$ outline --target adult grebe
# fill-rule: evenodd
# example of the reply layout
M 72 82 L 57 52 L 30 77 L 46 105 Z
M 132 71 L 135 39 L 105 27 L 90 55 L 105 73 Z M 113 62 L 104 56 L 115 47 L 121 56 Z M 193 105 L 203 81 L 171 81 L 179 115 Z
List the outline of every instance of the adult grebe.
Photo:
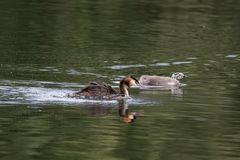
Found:
M 171 77 L 161 76 L 153 76 L 145 75 L 141 76 L 139 81 L 141 85 L 150 86 L 179 86 L 180 84 L 179 80 L 183 79 L 185 76 L 184 74 L 180 72 L 175 72 L 177 73 L 173 73 Z
M 129 97 L 129 94 L 127 89 L 133 86 L 139 85 L 139 83 L 137 79 L 132 76 L 126 76 L 128 77 L 124 77 L 120 82 L 119 87 L 119 92 L 114 89 L 109 85 L 103 82 L 92 82 L 87 86 L 81 90 L 75 93 L 74 96 L 78 96 L 95 97 L 106 97 L 110 98 L 119 97 L 119 96 L 124 98 L 125 97 Z

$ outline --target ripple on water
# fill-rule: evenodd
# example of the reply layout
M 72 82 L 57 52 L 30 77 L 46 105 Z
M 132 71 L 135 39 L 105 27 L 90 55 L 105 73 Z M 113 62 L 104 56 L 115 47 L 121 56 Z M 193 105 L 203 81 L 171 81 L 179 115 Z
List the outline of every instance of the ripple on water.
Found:
M 19 86 L 11 86 L 10 80 L 9 82 L 9 86 L 1 86 L 1 82 L 0 85 L 0 104 L 53 104 L 61 104 L 65 105 L 72 104 L 70 105 L 77 104 L 100 104 L 104 105 L 105 104 L 107 105 L 112 104 L 116 105 L 118 103 L 116 100 L 108 99 L 91 99 L 81 98 L 71 97 L 67 96 L 70 95 L 74 93 L 75 92 L 71 89 L 63 88 L 47 88 L 44 86 L 39 87 Z M 147 104 L 151 103 L 141 99 L 137 99 L 133 98 L 128 100 L 129 105 L 130 104 L 136 104 L 138 105 L 143 104 Z
M 104 77 L 104 78 L 108 76 L 104 76 L 100 74 L 88 72 L 81 72 L 74 69 L 69 69 L 65 71 L 68 73 L 66 74 L 73 75 L 89 75 L 99 77 Z
M 170 66 L 172 64 L 168 63 L 154 63 L 156 64 L 151 64 L 148 66 L 164 66 L 162 67 L 166 66 Z
M 191 60 L 195 60 L 199 58 L 196 57 L 189 57 L 185 59 Z
M 54 89 L 50 88 L 32 87 L 7 87 L 7 89 L 3 89 L 5 88 L 3 87 L 0 88 L 0 94 L 5 95 L 4 97 L 0 96 L 0 103 L 5 104 L 69 104 L 90 103 L 99 103 L 103 104 L 112 103 L 116 103 L 116 101 L 109 101 L 111 100 L 106 101 L 96 100 L 92 100 L 76 98 L 72 98 L 68 97 L 68 95 L 73 93 L 73 91 L 65 89 Z
M 141 67 L 145 67 L 145 65 L 141 64 L 136 64 L 132 65 L 116 65 L 107 67 L 105 68 L 109 68 L 115 70 L 123 69 L 132 68 Z
M 84 87 L 84 86 L 77 83 L 60 82 L 43 81 L 36 81 L 20 80 L 13 81 L 11 80 L 1 80 L 0 83 L 0 89 L 3 85 L 6 90 L 7 87 L 5 86 L 10 86 L 8 87 L 15 86 L 36 86 L 40 87 L 38 86 L 46 87 L 50 86 L 57 87 L 65 88 L 70 87 Z
M 191 61 L 175 61 L 177 62 L 172 62 L 173 65 L 177 65 L 186 64 L 191 64 L 193 62 Z
M 227 58 L 235 58 L 239 55 L 234 54 L 230 54 L 225 57 Z

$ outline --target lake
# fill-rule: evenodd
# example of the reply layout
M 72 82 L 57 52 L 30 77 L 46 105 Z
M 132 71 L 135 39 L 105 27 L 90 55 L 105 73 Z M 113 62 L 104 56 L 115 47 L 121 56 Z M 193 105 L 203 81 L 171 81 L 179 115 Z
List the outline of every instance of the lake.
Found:
M 134 159 L 141 160 L 200 160 L 204 159 L 219 160 L 238 160 L 240 156 L 240 32 L 240 1 L 232 0 L 172 0 L 168 1 L 164 0 L 118 0 L 114 1 L 60 0 L 33 1 L 1 0 L 0 5 L 0 116 L 0 159 L 5 160 L 19 159 L 30 160 L 36 159 L 63 160 L 75 159 L 130 160 Z M 86 85 L 91 81 L 104 81 L 117 89 L 120 79 L 128 74 L 138 78 L 142 75 L 161 75 L 170 76 L 175 72 L 183 72 L 187 77 L 181 81 L 181 87 L 174 90 L 129 88 L 131 98 L 124 101 L 76 98 L 68 96 Z M 127 116 L 132 116 L 130 122 Z

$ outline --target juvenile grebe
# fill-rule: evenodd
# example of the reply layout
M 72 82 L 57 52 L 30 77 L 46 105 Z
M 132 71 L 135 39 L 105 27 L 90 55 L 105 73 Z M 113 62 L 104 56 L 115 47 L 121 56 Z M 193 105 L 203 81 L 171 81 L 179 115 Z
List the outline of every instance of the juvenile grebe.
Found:
M 129 97 L 129 94 L 127 89 L 131 87 L 131 86 L 135 86 L 139 84 L 138 80 L 132 76 L 128 76 L 124 78 L 120 81 L 119 88 L 119 92 L 114 89 L 109 85 L 103 82 L 92 82 L 87 86 L 81 90 L 75 93 L 74 96 L 78 96 L 95 97 L 103 97 L 107 96 L 114 97 L 120 96 L 121 97 Z
M 179 80 L 183 79 L 185 76 L 184 74 L 180 72 L 175 72 L 177 73 L 173 73 L 171 77 L 161 76 L 153 76 L 145 75 L 141 76 L 139 81 L 141 85 L 150 86 L 179 86 L 180 84 Z

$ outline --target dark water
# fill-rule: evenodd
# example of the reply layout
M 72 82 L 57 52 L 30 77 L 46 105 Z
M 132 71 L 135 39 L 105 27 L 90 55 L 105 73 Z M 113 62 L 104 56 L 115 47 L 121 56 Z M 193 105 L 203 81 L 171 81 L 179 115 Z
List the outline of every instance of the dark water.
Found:
M 145 0 L 136 1 L 124 0 L 109 1 L 65 0 L 32 1 L 2 0 L 0 4 L 0 149 L 0 159 L 8 160 L 17 159 L 47 159 L 51 160 L 68 159 L 118 159 L 169 160 L 206 159 L 217 160 L 221 159 L 232 160 L 240 159 L 240 94 L 239 90 L 240 78 L 240 1 L 234 0 L 173 0 L 169 1 Z M 91 100 L 71 98 L 66 96 L 82 87 L 90 81 L 97 80 L 102 80 L 116 87 L 121 77 L 130 74 L 139 77 L 144 74 L 154 75 L 159 74 L 170 75 L 178 70 L 189 76 L 182 81 L 183 86 L 176 91 L 148 90 L 133 88 L 129 90 L 132 99 L 128 100 L 123 104 L 114 100 Z M 127 124 L 123 113 L 137 116 L 132 123 Z

